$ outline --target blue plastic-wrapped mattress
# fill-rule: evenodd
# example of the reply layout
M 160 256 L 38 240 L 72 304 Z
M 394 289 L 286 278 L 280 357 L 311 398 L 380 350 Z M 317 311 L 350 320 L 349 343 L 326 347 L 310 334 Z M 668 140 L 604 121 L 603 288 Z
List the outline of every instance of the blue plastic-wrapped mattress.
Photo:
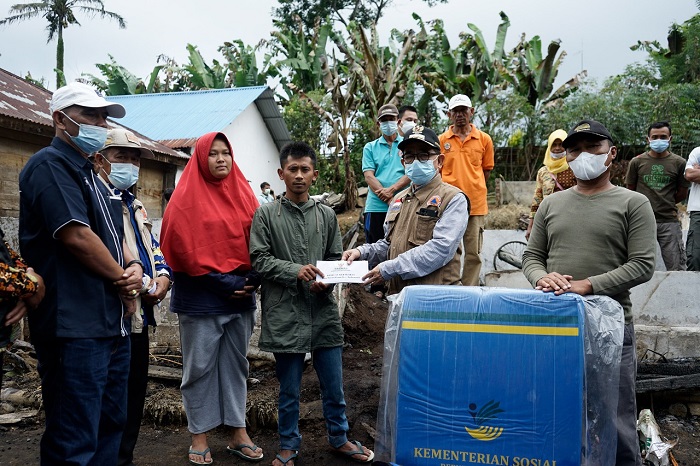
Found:
M 560 466 L 581 465 L 584 417 L 583 299 L 575 295 L 560 296 L 529 290 L 448 286 L 417 286 L 404 289 L 397 341 L 394 444 L 395 460 L 400 465 L 459 465 Z

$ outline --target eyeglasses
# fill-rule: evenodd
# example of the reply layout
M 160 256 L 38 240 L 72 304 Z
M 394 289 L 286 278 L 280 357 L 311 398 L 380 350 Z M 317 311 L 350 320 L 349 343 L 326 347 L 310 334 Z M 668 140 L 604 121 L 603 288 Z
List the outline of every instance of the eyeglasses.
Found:
M 401 156 L 405 164 L 412 164 L 416 159 L 422 162 L 426 162 L 432 159 L 439 154 L 431 154 L 427 152 L 422 152 L 418 153 L 405 153 Z

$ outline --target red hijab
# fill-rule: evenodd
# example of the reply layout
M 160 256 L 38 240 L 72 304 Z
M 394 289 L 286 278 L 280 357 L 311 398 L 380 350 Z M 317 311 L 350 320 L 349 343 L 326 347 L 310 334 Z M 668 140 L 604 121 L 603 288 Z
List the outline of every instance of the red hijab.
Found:
M 193 155 L 186 166 L 164 214 L 161 231 L 161 248 L 168 264 L 175 271 L 197 276 L 212 272 L 227 273 L 234 270 L 247 271 L 251 266 L 248 248 L 253 215 L 259 204 L 248 182 L 234 161 L 230 172 L 226 178 L 218 179 L 211 174 L 208 163 L 209 152 L 214 141 L 218 137 L 226 143 L 233 156 L 230 142 L 223 133 L 212 132 L 199 137 Z

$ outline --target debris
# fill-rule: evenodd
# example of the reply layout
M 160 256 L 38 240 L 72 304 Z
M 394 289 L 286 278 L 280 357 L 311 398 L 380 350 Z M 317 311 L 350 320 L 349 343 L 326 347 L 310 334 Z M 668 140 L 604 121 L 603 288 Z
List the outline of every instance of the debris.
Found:
M 157 365 L 149 365 L 148 371 L 148 375 L 150 378 L 157 379 L 173 380 L 178 382 L 182 380 L 182 369 Z
M 5 425 L 18 424 L 25 419 L 34 417 L 38 415 L 38 410 L 29 410 L 27 411 L 22 411 L 5 414 L 0 414 L 0 425 Z
M 649 409 L 643 409 L 640 413 L 637 423 L 637 429 L 641 439 L 644 443 L 642 454 L 643 459 L 655 466 L 671 466 L 671 461 L 670 450 L 677 444 L 677 440 L 673 441 L 666 441 L 666 439 L 662 439 L 659 427 L 652 413 Z

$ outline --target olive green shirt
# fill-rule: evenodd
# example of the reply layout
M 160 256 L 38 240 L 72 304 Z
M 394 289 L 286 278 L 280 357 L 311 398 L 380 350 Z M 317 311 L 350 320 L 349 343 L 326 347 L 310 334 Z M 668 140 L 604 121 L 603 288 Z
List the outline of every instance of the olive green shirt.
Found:
M 573 188 L 549 196 L 543 200 L 537 212 L 528 245 L 523 255 L 523 272 L 533 286 L 548 273 L 553 272 L 573 276 L 573 280 L 589 279 L 593 288 L 593 294 L 610 296 L 621 304 L 624 310 L 626 323 L 632 323 L 630 288 L 650 280 L 655 267 L 656 225 L 653 212 L 648 199 L 639 193 L 620 187 L 614 187 L 607 191 L 589 196 L 581 194 Z

